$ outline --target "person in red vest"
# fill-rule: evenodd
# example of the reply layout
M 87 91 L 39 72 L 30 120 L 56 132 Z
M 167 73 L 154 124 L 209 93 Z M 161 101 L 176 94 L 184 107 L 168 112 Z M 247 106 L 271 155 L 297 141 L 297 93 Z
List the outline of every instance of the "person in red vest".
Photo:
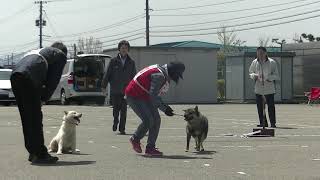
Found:
M 136 74 L 134 78 L 130 82 L 126 88 L 125 91 L 127 102 L 132 109 L 142 121 L 136 130 L 134 134 L 130 138 L 130 142 L 132 146 L 134 151 L 138 153 L 142 153 L 140 141 L 146 134 L 149 131 L 146 149 L 145 150 L 145 155 L 152 156 L 161 156 L 164 154 L 156 148 L 156 142 L 159 132 L 161 120 L 158 109 L 162 111 L 168 116 L 174 116 L 173 110 L 170 106 L 164 103 L 161 98 L 161 95 L 163 95 L 168 91 L 170 82 L 172 80 L 177 84 L 180 78 L 183 79 L 183 73 L 185 70 L 185 66 L 182 62 L 175 61 L 161 66 L 157 64 L 146 67 Z

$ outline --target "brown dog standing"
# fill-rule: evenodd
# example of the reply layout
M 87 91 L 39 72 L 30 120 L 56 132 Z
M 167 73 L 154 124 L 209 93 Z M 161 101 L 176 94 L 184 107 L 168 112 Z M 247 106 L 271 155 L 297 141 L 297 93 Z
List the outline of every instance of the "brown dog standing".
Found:
M 192 136 L 195 140 L 196 145 L 195 148 L 198 151 L 204 151 L 203 144 L 204 140 L 207 138 L 208 130 L 208 122 L 207 118 L 200 113 L 198 109 L 198 106 L 194 107 L 196 108 L 192 108 L 184 110 L 185 113 L 184 114 L 185 119 L 187 122 L 186 130 L 187 136 L 187 141 L 186 152 L 190 151 L 189 150 L 189 145 L 191 137 Z

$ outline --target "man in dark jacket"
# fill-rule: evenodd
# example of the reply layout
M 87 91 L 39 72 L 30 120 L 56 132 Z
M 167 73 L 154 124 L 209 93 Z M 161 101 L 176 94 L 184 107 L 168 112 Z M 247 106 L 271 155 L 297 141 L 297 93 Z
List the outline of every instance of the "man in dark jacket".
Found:
M 47 149 L 44 143 L 43 126 L 42 121 L 43 117 L 41 109 L 43 103 L 48 101 L 59 83 L 63 69 L 66 63 L 67 57 L 67 49 L 65 45 L 60 42 L 56 42 L 50 46 L 42 49 L 34 50 L 26 54 L 18 63 L 12 73 L 11 78 L 12 89 L 16 99 L 22 123 L 25 145 L 26 148 L 29 153 L 29 157 L 28 160 L 33 163 L 55 163 L 59 159 L 48 154 Z
M 113 108 L 113 115 L 114 119 L 113 124 L 113 128 L 112 126 L 113 131 L 116 131 L 118 126 L 119 120 L 119 111 L 120 113 L 120 121 L 119 128 L 120 134 L 126 134 L 125 130 L 127 111 L 127 104 L 124 98 L 124 91 L 131 79 L 135 76 L 136 72 L 135 62 L 132 60 L 128 54 L 130 47 L 129 41 L 124 40 L 119 42 L 118 47 L 119 52 L 117 56 L 111 60 L 104 75 L 102 82 L 102 88 L 106 89 L 108 83 L 110 83 L 110 92 Z

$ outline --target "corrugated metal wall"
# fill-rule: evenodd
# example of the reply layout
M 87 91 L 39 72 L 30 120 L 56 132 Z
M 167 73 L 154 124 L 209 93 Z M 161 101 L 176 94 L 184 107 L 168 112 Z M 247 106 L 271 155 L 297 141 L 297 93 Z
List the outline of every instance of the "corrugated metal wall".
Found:
M 254 85 L 254 81 L 250 79 L 249 74 L 249 68 L 252 62 L 255 58 L 254 53 L 246 53 L 244 54 L 231 56 L 227 57 L 226 62 L 226 100 L 239 100 L 243 101 L 250 100 L 255 100 Z M 292 77 L 292 55 L 286 53 L 282 55 L 279 53 L 273 53 L 274 56 L 268 56 L 276 61 L 278 65 L 278 69 L 281 80 L 276 82 L 276 88 L 275 101 L 290 100 L 292 99 L 293 90 L 292 82 L 293 84 Z M 272 55 L 272 53 L 268 54 Z
M 154 64 L 164 64 L 173 61 L 178 60 L 186 64 L 186 69 L 184 75 L 184 80 L 180 81 L 178 85 L 174 83 L 170 87 L 168 94 L 163 97 L 164 101 L 171 103 L 217 103 L 217 49 L 199 48 L 174 48 L 136 47 L 132 47 L 129 52 L 131 57 L 136 61 L 137 70 L 141 70 L 144 67 Z M 105 54 L 114 55 L 118 54 L 116 49 L 111 50 L 105 50 L 104 52 Z
M 291 51 L 296 53 L 296 55 L 293 60 L 293 82 L 294 96 L 297 97 L 302 97 L 304 96 L 304 92 L 309 91 L 311 87 L 316 86 L 316 87 L 320 86 L 320 75 L 319 71 L 320 67 L 320 42 L 309 42 L 307 43 L 285 44 L 283 48 L 286 51 Z

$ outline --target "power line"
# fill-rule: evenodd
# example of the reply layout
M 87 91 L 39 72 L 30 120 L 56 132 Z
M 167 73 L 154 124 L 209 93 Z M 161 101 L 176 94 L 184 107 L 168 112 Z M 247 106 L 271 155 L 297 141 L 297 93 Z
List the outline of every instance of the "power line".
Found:
M 305 15 L 308 14 L 318 12 L 320 11 L 320 9 L 315 9 L 317 10 L 308 11 L 303 13 L 293 14 L 295 15 L 284 16 L 277 18 L 272 18 L 265 20 L 260 20 L 252 22 L 236 24 L 234 25 L 230 25 L 222 26 L 226 28 L 242 26 L 254 24 L 267 22 L 277 20 L 289 18 L 297 16 Z M 151 32 L 158 33 L 177 32 L 184 32 L 197 31 L 201 31 L 208 30 L 217 29 L 221 28 L 221 26 L 219 27 L 215 27 L 205 28 L 195 29 L 177 30 L 158 31 L 153 31 Z
M 96 39 L 104 39 L 113 37 L 120 36 L 125 34 L 129 34 L 137 32 L 144 30 L 144 28 L 139 28 L 141 29 L 137 29 L 135 30 L 122 33 L 115 34 L 106 36 L 96 37 Z M 69 40 L 67 41 L 64 42 L 71 42 L 76 41 L 78 40 Z M 139 32 L 141 33 L 137 33 L 140 34 L 144 32 Z
M 227 32 L 237 32 L 249 30 L 258 29 L 266 27 L 268 27 L 280 25 L 287 24 L 289 23 L 301 21 L 315 18 L 320 17 L 320 15 L 313 15 L 315 16 L 311 16 L 303 18 L 293 20 L 282 22 L 270 24 L 264 25 L 253 27 L 238 29 L 226 31 Z M 218 34 L 217 30 L 216 32 L 204 33 L 187 34 L 173 35 L 153 35 L 153 37 L 177 37 L 190 36 L 194 36 L 209 35 Z
M 88 8 L 74 9 L 74 6 L 72 10 L 64 11 L 59 11 L 53 12 L 53 14 L 58 15 L 70 14 L 81 13 L 91 13 L 96 11 L 94 10 L 100 9 L 104 9 L 114 7 L 120 5 L 124 3 L 124 1 L 129 1 L 127 0 L 120 0 L 122 1 L 113 2 L 112 4 L 104 6 L 102 6 L 95 8 Z M 69 0 L 65 0 L 67 1 Z
M 82 35 L 82 34 L 93 33 L 109 29 L 119 26 L 123 24 L 130 23 L 135 21 L 144 17 L 144 14 L 141 14 L 132 18 L 127 19 L 113 24 L 106 26 L 105 26 L 91 30 L 86 31 L 77 33 L 69 34 L 68 35 L 56 36 L 56 38 L 71 37 Z
M 22 44 L 11 46 L 4 48 L 5 49 L 11 49 L 11 47 L 14 47 L 12 48 L 14 51 L 14 49 L 19 47 L 23 47 L 35 44 L 39 41 L 37 40 L 34 41 Z M 10 50 L 3 50 L 1 51 L 0 52 L 10 52 Z
M 6 17 L 4 17 L 0 19 L 0 23 L 3 23 L 10 20 L 12 18 L 13 18 L 18 15 L 28 11 L 29 10 L 31 10 L 31 8 L 33 5 L 28 3 L 28 4 L 18 11 L 13 14 Z
M 307 0 L 297 0 L 295 1 L 283 3 L 280 3 L 276 4 L 263 6 L 250 8 L 241 9 L 226 11 L 221 11 L 209 13 L 197 13 L 179 14 L 155 14 L 151 16 L 159 17 L 182 16 L 201 16 L 206 15 L 221 14 L 232 13 L 236 12 L 240 12 L 252 10 L 255 10 L 267 8 L 277 6 L 287 5 L 290 4 L 305 1 L 309 1 Z
M 145 38 L 144 36 L 140 36 L 132 39 L 127 39 L 128 41 L 132 41 Z M 107 45 L 103 45 L 102 48 L 113 46 L 118 44 L 118 42 L 116 43 L 109 44 Z
M 118 41 L 132 37 L 140 35 L 143 35 L 143 33 L 136 33 L 136 34 L 125 36 L 124 36 L 117 38 L 111 39 L 106 41 L 102 41 L 102 43 L 107 42 L 109 42 L 112 41 L 110 42 L 114 41 Z
M 206 5 L 192 6 L 179 8 L 175 8 L 159 9 L 155 9 L 152 11 L 171 11 L 182 10 L 189 9 L 200 8 L 214 6 L 227 4 L 236 3 L 243 1 L 247 1 L 245 0 L 234 0 L 230 1 L 217 3 L 207 4 Z
M 45 17 L 47 18 L 47 22 L 48 21 L 51 28 L 55 36 L 58 36 L 58 34 L 51 22 L 51 21 L 48 16 L 46 11 L 44 10 Z
M 300 5 L 298 5 L 281 9 L 266 12 L 250 15 L 246 16 L 242 16 L 234 18 L 225 19 L 212 21 L 209 21 L 197 23 L 182 24 L 172 25 L 163 25 L 153 26 L 150 28 L 157 28 L 174 27 L 193 26 L 197 25 L 201 25 L 215 23 L 220 22 L 231 21 L 241 19 L 254 17 L 259 16 L 267 15 L 275 13 L 279 13 L 280 12 L 289 10 L 297 8 L 307 6 L 311 6 L 309 5 L 320 3 L 320 1 L 314 1 L 316 2 L 307 3 Z

